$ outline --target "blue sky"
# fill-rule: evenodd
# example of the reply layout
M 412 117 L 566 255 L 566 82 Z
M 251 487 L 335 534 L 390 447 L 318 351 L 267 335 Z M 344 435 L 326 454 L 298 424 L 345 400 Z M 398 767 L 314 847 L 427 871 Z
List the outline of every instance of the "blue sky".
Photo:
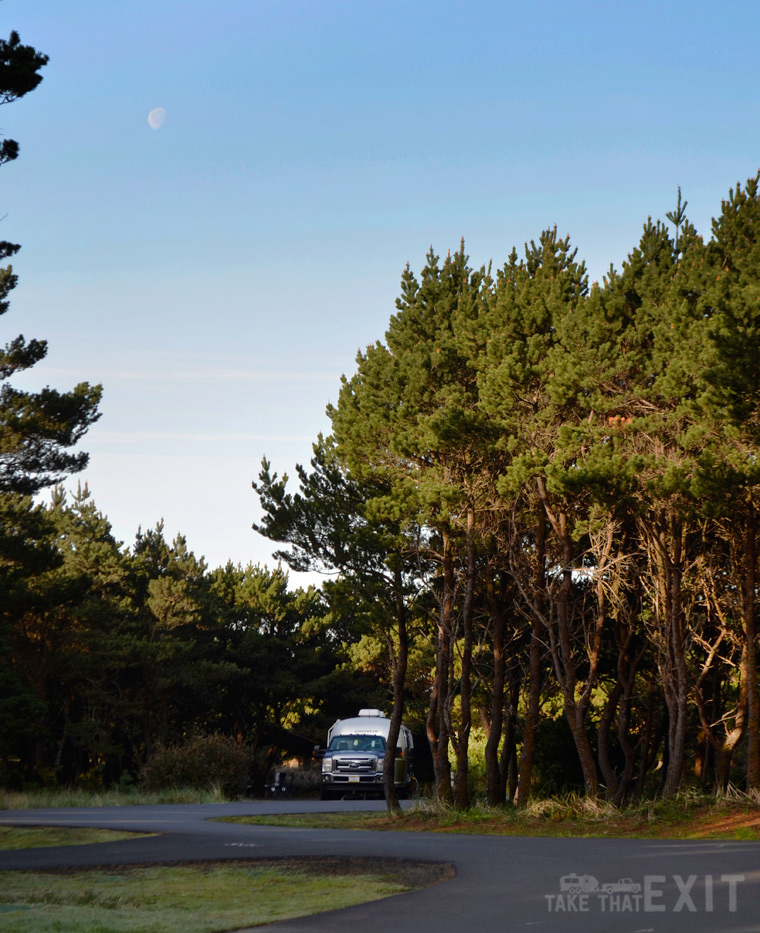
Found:
M 213 567 L 226 561 L 271 563 L 272 545 L 250 530 L 259 508 L 250 484 L 265 453 L 280 472 L 309 459 L 312 439 L 329 427 L 323 409 L 336 398 L 341 373 L 352 373 L 356 350 L 383 336 L 407 261 L 418 271 L 430 244 L 441 254 L 464 239 L 473 264 L 504 262 L 510 250 L 553 225 L 572 238 L 596 279 L 634 247 L 647 216 L 665 217 L 681 185 L 691 219 L 705 235 L 727 189 L 760 169 L 760 6 L 755 2 L 549 2 L 339 2 L 144 0 L 123 3 L 2 0 L 0 27 L 51 56 L 39 89 L 0 111 L 0 132 L 20 141 L 20 158 L 0 171 L 1 235 L 23 245 L 14 265 L 21 281 L 0 324 L 2 342 L 20 332 L 49 340 L 49 357 L 16 385 L 67 388 L 81 380 L 104 384 L 103 416 L 85 439 L 92 462 L 84 477 L 119 538 L 131 544 L 138 526 L 151 527 L 163 516 L 169 537 L 180 530 Z M 166 123 L 154 131 L 146 118 L 155 107 L 166 108 Z

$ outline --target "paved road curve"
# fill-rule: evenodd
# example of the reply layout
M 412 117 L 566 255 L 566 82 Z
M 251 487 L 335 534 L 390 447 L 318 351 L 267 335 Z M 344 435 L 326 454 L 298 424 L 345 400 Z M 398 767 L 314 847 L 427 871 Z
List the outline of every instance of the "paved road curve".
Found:
M 1 812 L 0 824 L 88 826 L 159 833 L 153 837 L 86 846 L 0 852 L 0 870 L 290 856 L 367 856 L 452 861 L 458 874 L 452 881 L 383 901 L 265 928 L 279 933 L 319 931 L 370 931 L 458 933 L 561 933 L 760 933 L 760 844 L 733 842 L 682 842 L 527 838 L 447 834 L 293 829 L 209 822 L 215 817 L 264 813 L 370 809 L 384 805 L 360 802 L 268 801 L 213 805 L 148 806 Z

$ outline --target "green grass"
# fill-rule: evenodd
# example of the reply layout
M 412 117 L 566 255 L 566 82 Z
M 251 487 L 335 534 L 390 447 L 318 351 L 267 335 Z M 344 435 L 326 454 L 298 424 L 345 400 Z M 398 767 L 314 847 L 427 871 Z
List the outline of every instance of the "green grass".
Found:
M 73 788 L 31 790 L 23 792 L 8 791 L 0 789 L 0 810 L 122 806 L 127 805 L 184 804 L 199 804 L 229 802 L 217 786 L 205 789 L 187 788 L 177 788 L 149 793 L 132 790 L 125 791 L 119 790 L 90 791 Z
M 576 795 L 533 801 L 523 809 L 477 805 L 465 811 L 434 801 L 421 801 L 399 814 L 357 813 L 300 814 L 276 816 L 227 818 L 228 822 L 253 823 L 297 827 L 345 829 L 398 830 L 560 837 L 673 838 L 698 839 L 760 839 L 760 794 L 745 795 L 732 790 L 727 794 L 711 795 L 687 791 L 674 798 L 640 801 L 621 808 L 605 802 Z
M 91 828 L 4 826 L 0 825 L 0 850 L 19 849 L 56 846 L 81 845 L 115 841 L 132 838 L 148 836 L 153 834 L 128 832 Z
M 416 866 L 412 863 L 390 865 L 379 860 L 349 860 L 224 863 L 75 872 L 3 872 L 0 899 L 0 928 L 6 933 L 124 933 L 188 933 L 210 933 L 305 916 L 390 896 L 446 877 L 440 866 Z

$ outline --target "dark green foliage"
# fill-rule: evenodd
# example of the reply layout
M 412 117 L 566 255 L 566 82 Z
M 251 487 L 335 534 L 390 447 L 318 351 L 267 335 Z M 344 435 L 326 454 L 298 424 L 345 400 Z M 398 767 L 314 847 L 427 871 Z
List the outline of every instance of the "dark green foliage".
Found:
M 8 103 L 23 96 L 37 87 L 42 80 L 42 76 L 37 73 L 49 60 L 48 56 L 40 53 L 31 46 L 22 45 L 18 32 L 12 31 L 8 40 L 0 40 L 0 104 Z
M 250 781 L 251 756 L 249 751 L 238 746 L 232 738 L 218 734 L 205 735 L 194 735 L 181 744 L 159 746 L 149 758 L 141 770 L 139 782 L 141 788 L 147 791 L 156 791 L 183 787 L 204 790 L 219 789 L 225 796 L 235 798 L 243 795 Z
M 18 336 L 0 349 L 0 394 L 0 492 L 30 495 L 61 480 L 65 475 L 82 470 L 87 464 L 87 454 L 69 452 L 98 417 L 97 409 L 102 389 L 82 383 L 66 394 L 47 388 L 36 393 L 22 392 L 4 382 L 14 374 L 29 369 L 46 356 L 46 342 Z M 0 104 L 12 102 L 37 87 L 42 78 L 37 72 L 49 59 L 31 47 L 22 45 L 17 32 L 12 32 L 8 41 L 0 41 Z M 0 270 L 0 314 L 6 313 L 9 305 L 8 294 L 16 286 L 16 277 L 9 266 Z M 0 164 L 15 159 L 18 154 L 18 144 L 12 140 L 3 140 L 0 152 Z M 0 244 L 0 259 L 5 259 L 18 252 L 18 245 L 3 240 Z
M 4 384 L 0 389 L 0 491 L 29 495 L 58 482 L 68 474 L 82 471 L 89 461 L 86 452 L 69 453 L 68 449 L 75 445 L 98 417 L 97 408 L 101 394 L 100 388 L 82 384 L 65 394 L 48 388 L 35 393 L 23 392 Z M 20 369 L 19 357 L 25 357 L 24 368 L 40 359 L 39 346 L 32 342 L 22 347 L 16 340 L 0 352 L 0 367 L 11 368 L 8 360 L 13 359 L 13 370 Z
M 28 506 L 22 517 L 28 527 L 34 517 L 45 547 L 35 556 L 37 572 L 32 579 L 25 573 L 33 557 L 27 553 L 2 612 L 7 649 L 0 664 L 0 758 L 17 781 L 61 782 L 103 788 L 135 775 L 148 755 L 194 731 L 226 733 L 258 753 L 263 772 L 285 752 L 307 757 L 330 723 L 343 711 L 330 708 L 334 697 L 355 696 L 362 703 L 361 676 L 341 666 L 346 654 L 328 630 L 323 597 L 315 589 L 289 591 L 285 572 L 227 566 L 210 574 L 180 536 L 167 544 L 161 526 L 139 535 L 131 552 L 113 538 L 108 520 L 98 511 L 85 487 L 71 499 L 57 489 L 48 508 Z M 6 560 L 7 579 L 13 579 L 11 553 Z
M 48 57 L 29 46 L 21 45 L 19 34 L 12 30 L 8 40 L 0 40 L 0 104 L 10 103 L 35 89 L 42 80 L 42 76 L 38 72 L 48 61 Z M 0 165 L 18 158 L 19 144 L 13 139 L 3 139 L 0 143 Z M 10 244 L 0 244 L 0 252 L 4 252 L 3 248 Z

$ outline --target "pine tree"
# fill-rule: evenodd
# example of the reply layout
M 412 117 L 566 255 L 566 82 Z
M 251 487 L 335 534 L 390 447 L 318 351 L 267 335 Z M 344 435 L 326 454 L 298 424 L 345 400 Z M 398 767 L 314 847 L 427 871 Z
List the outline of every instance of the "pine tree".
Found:
M 82 383 L 66 394 L 47 388 L 35 393 L 16 390 L 7 382 L 14 374 L 27 370 L 45 357 L 47 350 L 46 342 L 17 336 L 0 349 L 0 488 L 0 494 L 30 495 L 63 479 L 67 474 L 80 471 L 87 465 L 87 454 L 69 452 L 98 416 L 97 409 L 101 394 L 100 387 Z M 21 45 L 18 34 L 13 31 L 8 41 L 0 41 L 0 103 L 12 102 L 34 89 L 42 79 L 38 72 L 47 62 L 47 57 L 28 46 Z M 0 268 L 0 316 L 8 311 L 8 295 L 17 283 L 11 267 Z M 10 161 L 18 156 L 18 144 L 13 140 L 5 139 L 0 150 L 0 163 Z M 0 259 L 7 259 L 18 251 L 18 245 L 3 240 L 0 244 Z
M 478 409 L 477 375 L 470 362 L 475 331 L 466 323 L 479 317 L 492 284 L 486 269 L 471 270 L 463 245 L 442 263 L 431 248 L 419 279 L 407 267 L 403 274 L 396 313 L 391 319 L 384 344 L 377 343 L 358 356 L 358 372 L 343 384 L 337 407 L 329 409 L 338 454 L 354 476 L 388 488 L 388 493 L 374 497 L 368 505 L 369 514 L 426 530 L 419 543 L 420 552 L 439 567 L 428 591 L 438 600 L 435 671 L 427 727 L 436 775 L 436 792 L 443 797 L 451 796 L 448 750 L 453 745 L 457 760 L 456 793 L 458 806 L 468 806 L 468 747 L 472 720 L 471 705 L 479 520 L 484 501 L 480 470 L 490 446 L 487 420 Z
M 587 291 L 586 271 L 569 239 L 559 237 L 553 228 L 525 247 L 525 258 L 519 261 L 515 250 L 497 276 L 496 296 L 487 323 L 490 335 L 480 366 L 482 406 L 499 428 L 504 456 L 498 485 L 504 507 L 509 505 L 520 523 L 517 534 L 522 546 L 510 557 L 530 623 L 529 692 L 517 801 L 521 806 L 528 798 L 542 677 L 541 662 L 546 644 L 562 691 L 565 715 L 578 751 L 588 794 L 596 794 L 599 782 L 586 726 L 586 715 L 596 681 L 598 661 L 598 637 L 582 630 L 587 617 L 574 608 L 577 601 L 573 572 L 580 562 L 582 550 L 578 532 L 582 497 L 555 481 L 558 441 L 568 416 L 563 400 L 551 391 L 557 365 L 557 344 L 566 322 L 582 311 Z M 582 670 L 588 671 L 583 683 Z
M 253 527 L 274 541 L 290 544 L 291 550 L 276 552 L 275 557 L 286 560 L 293 569 L 340 573 L 341 579 L 324 587 L 333 605 L 351 600 L 352 632 L 347 633 L 350 640 L 359 641 L 363 621 L 367 623 L 366 637 L 380 641 L 387 652 L 392 679 L 393 707 L 385 761 L 385 797 L 389 810 L 399 809 L 394 780 L 397 742 L 404 713 L 406 681 L 410 642 L 411 608 L 419 582 L 420 566 L 415 554 L 415 530 L 404 531 L 402 523 L 396 519 L 372 518 L 368 513 L 369 501 L 390 495 L 391 485 L 355 480 L 340 463 L 332 438 L 320 437 L 315 444 L 310 473 L 298 465 L 300 491 L 294 495 L 286 492 L 287 476 L 281 479 L 271 474 L 268 462 L 264 460 L 258 483 L 253 484 L 265 513 L 263 522 Z
M 12 735 L 14 743 L 33 731 L 39 739 L 39 719 L 44 713 L 42 696 L 15 662 L 13 652 L 20 618 L 35 604 L 34 579 L 60 562 L 48 516 L 29 499 L 34 493 L 85 467 L 88 455 L 71 451 L 95 419 L 102 389 L 83 383 L 63 394 L 48 387 L 38 392 L 24 392 L 13 388 L 8 381 L 16 374 L 27 370 L 44 358 L 48 349 L 44 341 L 17 336 L 0 347 L 0 646 L 3 656 L 0 672 L 0 735 Z M 21 43 L 17 32 L 12 32 L 8 40 L 0 41 L 0 104 L 9 104 L 35 89 L 43 78 L 38 71 L 47 63 L 47 56 Z M 9 295 L 17 281 L 10 264 L 0 269 L 0 317 L 9 311 Z M 13 138 L 0 141 L 0 165 L 16 160 L 20 148 Z M 0 261 L 14 256 L 20 246 L 4 240 L 0 242 Z
M 48 57 L 29 46 L 22 46 L 17 32 L 12 31 L 8 40 L 0 40 L 0 104 L 9 103 L 23 96 L 37 87 L 42 80 L 42 76 L 37 73 L 48 61 Z M 18 143 L 11 139 L 4 139 L 0 144 L 0 164 L 13 160 L 18 157 L 19 148 Z

